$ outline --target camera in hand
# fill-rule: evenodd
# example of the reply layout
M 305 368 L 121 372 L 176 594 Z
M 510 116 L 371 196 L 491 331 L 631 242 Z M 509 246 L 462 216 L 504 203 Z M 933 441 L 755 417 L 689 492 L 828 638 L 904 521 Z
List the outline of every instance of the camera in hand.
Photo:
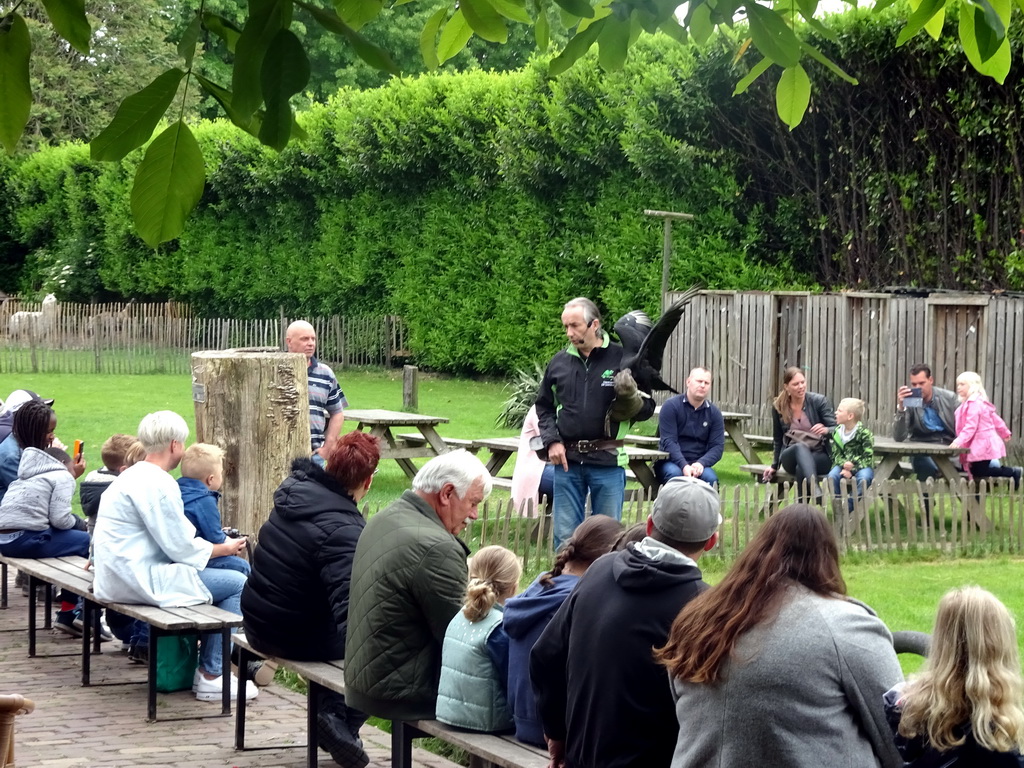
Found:
M 903 403 L 904 407 L 909 408 L 923 408 L 923 403 L 922 388 L 918 387 L 911 387 L 911 395 L 904 398 Z
M 242 535 L 237 528 L 227 527 L 222 529 L 227 537 L 232 538 L 240 538 Z

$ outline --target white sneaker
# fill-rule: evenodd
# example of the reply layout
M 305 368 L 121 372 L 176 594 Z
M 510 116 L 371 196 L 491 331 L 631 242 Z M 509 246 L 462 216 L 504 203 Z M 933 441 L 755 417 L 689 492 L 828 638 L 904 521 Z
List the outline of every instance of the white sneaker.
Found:
M 197 700 L 215 702 L 222 700 L 222 687 L 224 683 L 224 675 L 209 680 L 197 670 L 194 677 L 193 687 Z M 245 694 L 246 700 L 254 699 L 259 693 L 258 689 L 252 681 L 246 681 Z M 233 698 L 237 689 L 238 681 L 233 673 L 229 678 L 230 691 Z

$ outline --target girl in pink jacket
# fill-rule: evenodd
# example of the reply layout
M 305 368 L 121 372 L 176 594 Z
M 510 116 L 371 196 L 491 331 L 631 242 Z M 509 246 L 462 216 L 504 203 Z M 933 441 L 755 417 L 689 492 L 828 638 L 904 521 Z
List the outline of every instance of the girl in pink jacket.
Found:
M 1019 486 L 1022 473 L 1022 467 L 993 466 L 992 461 L 1006 457 L 1005 442 L 1010 439 L 1011 433 L 1003 420 L 997 413 L 995 407 L 988 399 L 979 375 L 971 370 L 960 374 L 956 381 L 956 390 L 961 402 L 955 412 L 956 439 L 950 445 L 963 448 L 968 451 L 960 455 L 961 463 L 971 478 L 1006 477 L 1013 479 L 1015 488 Z

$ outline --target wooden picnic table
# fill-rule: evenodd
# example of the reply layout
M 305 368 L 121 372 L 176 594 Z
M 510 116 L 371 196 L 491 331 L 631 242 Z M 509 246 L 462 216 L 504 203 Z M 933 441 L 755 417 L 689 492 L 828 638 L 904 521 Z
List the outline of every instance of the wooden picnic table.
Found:
M 891 479 L 903 456 L 927 455 L 936 463 L 943 478 L 952 483 L 960 480 L 960 474 L 949 458 L 961 454 L 964 450 L 944 444 L 914 441 L 898 442 L 891 438 L 875 436 L 874 453 L 883 458 L 875 469 L 874 481 L 879 482 Z
M 668 454 L 662 451 L 627 445 L 626 450 L 628 466 L 641 486 L 647 491 L 657 487 L 657 481 L 653 469 L 653 463 L 658 460 L 668 458 Z M 491 475 L 496 477 L 519 447 L 519 437 L 499 437 L 482 439 L 471 441 L 475 448 L 488 450 L 491 454 L 486 466 Z
M 364 431 L 369 427 L 369 433 L 379 438 L 381 442 L 381 459 L 394 459 L 410 479 L 415 476 L 417 469 L 411 458 L 430 458 L 448 452 L 449 448 L 434 428 L 439 424 L 450 422 L 448 418 L 378 409 L 348 409 L 344 411 L 346 420 L 358 422 L 357 429 Z M 423 435 L 425 442 L 415 445 L 396 437 L 393 430 L 401 430 L 415 428 Z

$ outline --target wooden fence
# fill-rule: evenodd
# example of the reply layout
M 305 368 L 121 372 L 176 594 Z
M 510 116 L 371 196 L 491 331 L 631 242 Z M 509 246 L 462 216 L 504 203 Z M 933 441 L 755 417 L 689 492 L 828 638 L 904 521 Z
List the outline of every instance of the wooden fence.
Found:
M 1014 491 L 1008 482 L 982 483 L 976 488 L 964 480 L 949 485 L 945 481 L 921 483 L 912 479 L 876 483 L 862 499 L 854 499 L 854 514 L 847 514 L 847 496 L 834 501 L 826 492 L 823 510 L 832 522 L 842 551 L 887 552 L 910 550 L 933 550 L 950 554 L 985 553 L 1024 556 L 1024 489 Z M 528 572 L 549 569 L 554 558 L 551 523 L 518 515 L 511 500 L 489 500 L 481 506 L 480 517 L 469 533 L 481 536 L 481 545 L 502 544 L 520 555 Z M 746 484 L 720 488 L 723 520 L 719 542 L 709 555 L 732 560 L 747 544 L 770 515 L 794 500 L 795 493 L 787 486 L 781 496 L 775 495 L 772 485 Z M 645 521 L 651 509 L 650 500 L 635 498 L 624 506 L 622 519 L 625 526 Z M 923 499 L 928 498 L 927 512 Z
M 867 402 L 866 425 L 880 435 L 891 435 L 897 388 L 909 380 L 909 368 L 918 362 L 931 366 L 937 386 L 954 390 L 956 376 L 967 369 L 979 372 L 990 397 L 1016 437 L 1010 448 L 1015 456 L 1024 456 L 1024 377 L 1024 298 L 943 293 L 921 298 L 875 293 L 812 294 L 806 293 L 749 293 L 706 291 L 693 300 L 667 347 L 664 370 L 666 380 L 681 391 L 689 368 L 700 365 L 710 368 L 714 376 L 711 398 L 723 409 L 751 414 L 749 432 L 771 434 L 771 399 L 780 391 L 784 369 L 791 364 L 805 368 L 809 389 L 825 394 L 835 403 L 844 397 L 859 397 Z
M 134 374 L 158 373 L 189 374 L 191 351 L 252 347 L 281 348 L 285 329 L 292 318 L 281 315 L 274 319 L 246 320 L 195 317 L 188 306 L 175 302 L 146 304 L 142 303 L 98 304 L 44 303 L 7 300 L 0 307 L 0 373 L 101 373 Z M 318 357 L 337 365 L 389 365 L 408 356 L 405 324 L 398 316 L 337 316 L 309 319 L 318 334 Z

